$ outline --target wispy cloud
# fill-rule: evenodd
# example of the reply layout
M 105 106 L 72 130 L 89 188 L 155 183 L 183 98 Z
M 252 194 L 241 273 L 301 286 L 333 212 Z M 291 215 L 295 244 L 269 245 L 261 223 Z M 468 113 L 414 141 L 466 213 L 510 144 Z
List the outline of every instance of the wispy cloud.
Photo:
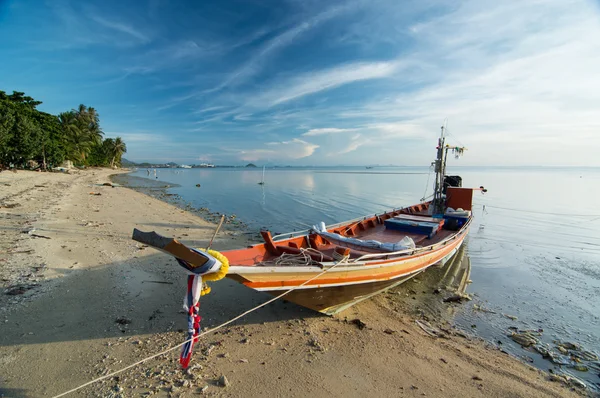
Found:
M 351 83 L 361 81 L 388 77 L 397 72 L 403 67 L 403 62 L 392 61 L 390 62 L 375 62 L 371 63 L 361 62 L 338 66 L 329 69 L 306 73 L 283 83 L 274 84 L 275 87 L 266 92 L 252 103 L 269 106 L 273 106 L 294 100 L 309 95 L 334 88 Z
M 95 15 L 91 17 L 92 20 L 105 27 L 121 33 L 123 33 L 137 39 L 142 42 L 146 43 L 150 42 L 150 38 L 145 34 L 136 29 L 132 25 L 117 21 L 113 21 L 99 16 Z
M 304 136 L 317 136 L 333 134 L 337 134 L 351 132 L 356 131 L 356 129 L 331 128 L 314 128 L 316 129 L 311 129 L 301 135 Z
M 274 53 L 290 45 L 299 37 L 303 34 L 336 17 L 355 8 L 355 3 L 349 3 L 344 5 L 331 7 L 306 20 L 301 22 L 279 34 L 266 42 L 262 46 L 248 61 L 243 64 L 227 77 L 223 82 L 213 89 L 215 91 L 221 90 L 222 88 L 236 84 L 245 80 L 259 72 L 264 62 Z
M 333 155 L 343 155 L 355 151 L 361 147 L 370 143 L 371 143 L 371 139 L 364 137 L 360 134 L 355 134 L 349 141 L 346 146 Z

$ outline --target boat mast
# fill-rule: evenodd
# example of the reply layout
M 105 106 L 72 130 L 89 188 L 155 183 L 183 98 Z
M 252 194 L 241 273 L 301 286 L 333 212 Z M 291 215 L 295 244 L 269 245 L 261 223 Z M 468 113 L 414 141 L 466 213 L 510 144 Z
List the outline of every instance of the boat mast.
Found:
M 440 214 L 444 212 L 443 188 L 446 165 L 447 152 L 445 142 L 445 126 L 442 126 L 440 138 L 438 139 L 437 156 L 434 163 L 436 178 L 434 189 L 434 194 L 432 203 L 433 207 L 433 214 Z

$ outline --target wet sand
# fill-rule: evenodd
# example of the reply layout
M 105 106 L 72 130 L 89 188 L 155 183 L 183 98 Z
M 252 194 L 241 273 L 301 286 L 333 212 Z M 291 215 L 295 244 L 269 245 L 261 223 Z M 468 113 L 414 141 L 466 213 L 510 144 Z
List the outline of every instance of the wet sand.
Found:
M 194 246 L 205 246 L 215 227 L 201 218 L 162 201 L 127 188 L 95 185 L 108 182 L 113 170 L 97 169 L 67 175 L 28 172 L 0 173 L 0 272 L 2 292 L 0 299 L 0 393 L 7 397 L 32 396 L 53 396 L 183 341 L 187 318 L 180 311 L 185 288 L 185 275 L 172 258 L 130 240 L 132 229 L 154 230 Z M 335 317 L 327 317 L 280 300 L 252 314 L 228 328 L 207 336 L 195 347 L 191 370 L 184 374 L 178 366 L 178 350 L 82 390 L 71 396 L 136 396 L 142 394 L 162 396 L 243 396 L 430 396 L 553 397 L 579 395 L 558 383 L 548 381 L 547 375 L 443 323 L 431 323 L 440 336 L 432 337 L 415 324 L 416 314 L 397 297 L 414 295 L 409 291 L 396 290 L 363 302 Z M 213 292 L 201 301 L 202 326 L 211 328 L 270 298 L 228 280 L 212 283 Z M 213 248 L 220 250 L 247 245 L 244 237 L 227 230 L 217 238 Z M 222 375 L 229 381 L 226 388 L 218 384 Z

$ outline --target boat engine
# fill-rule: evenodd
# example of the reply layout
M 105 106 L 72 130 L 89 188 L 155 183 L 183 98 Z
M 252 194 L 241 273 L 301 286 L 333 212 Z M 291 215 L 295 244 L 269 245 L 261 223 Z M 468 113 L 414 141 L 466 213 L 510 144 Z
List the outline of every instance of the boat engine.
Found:
M 447 187 L 462 187 L 462 178 L 459 176 L 450 176 L 446 175 L 444 178 L 443 186 L 442 191 L 443 194 L 446 194 Z

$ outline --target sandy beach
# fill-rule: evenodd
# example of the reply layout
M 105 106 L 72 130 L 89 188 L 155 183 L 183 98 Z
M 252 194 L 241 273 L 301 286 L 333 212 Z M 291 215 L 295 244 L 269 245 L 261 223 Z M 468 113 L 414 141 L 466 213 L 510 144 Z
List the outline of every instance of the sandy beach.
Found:
M 185 288 L 185 274 L 172 258 L 131 240 L 132 228 L 161 233 L 193 246 L 206 246 L 215 225 L 172 205 L 127 188 L 106 186 L 115 170 L 93 169 L 70 173 L 0 172 L 0 395 L 6 397 L 54 396 L 184 341 L 186 322 L 181 306 Z M 232 325 L 203 338 L 195 348 L 190 371 L 182 372 L 178 363 L 179 349 L 110 378 L 76 392 L 69 396 L 258 396 L 497 397 L 565 397 L 586 394 L 549 380 L 549 376 L 478 340 L 445 325 L 442 337 L 432 337 L 419 328 L 395 291 L 361 303 L 334 317 L 323 316 L 281 300 L 253 313 Z M 212 283 L 212 292 L 201 301 L 202 327 L 211 328 L 270 298 L 228 280 Z M 247 245 L 245 235 L 227 231 L 218 234 L 213 247 L 218 250 Z M 360 328 L 354 320 L 359 319 L 365 326 Z

